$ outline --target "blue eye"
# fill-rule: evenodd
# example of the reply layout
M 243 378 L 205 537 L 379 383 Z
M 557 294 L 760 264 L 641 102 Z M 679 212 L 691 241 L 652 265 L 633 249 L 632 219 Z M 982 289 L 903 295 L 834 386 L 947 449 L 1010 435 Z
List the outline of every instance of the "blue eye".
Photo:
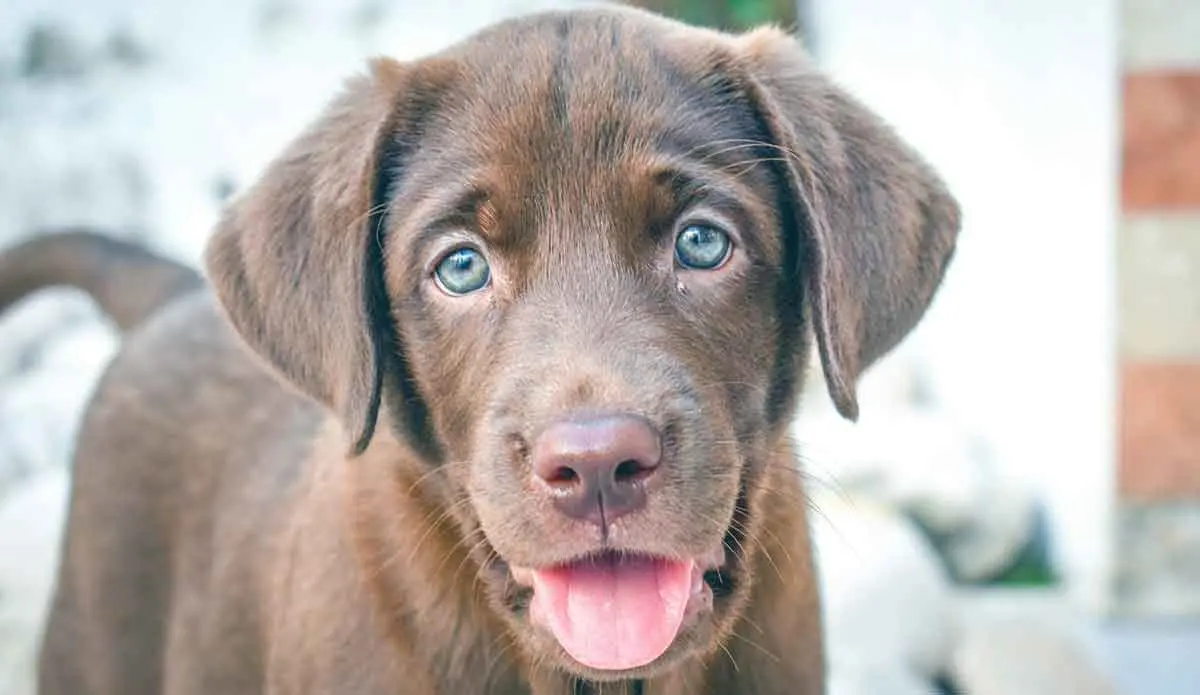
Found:
M 729 256 L 732 246 L 729 236 L 719 229 L 704 225 L 694 224 L 686 227 L 677 235 L 675 242 L 675 256 L 678 263 L 684 268 L 700 270 L 712 270 L 722 265 Z
M 465 295 L 482 289 L 490 283 L 490 269 L 488 263 L 480 252 L 471 248 L 461 248 L 450 253 L 437 264 L 435 271 L 436 282 L 442 290 L 452 295 Z

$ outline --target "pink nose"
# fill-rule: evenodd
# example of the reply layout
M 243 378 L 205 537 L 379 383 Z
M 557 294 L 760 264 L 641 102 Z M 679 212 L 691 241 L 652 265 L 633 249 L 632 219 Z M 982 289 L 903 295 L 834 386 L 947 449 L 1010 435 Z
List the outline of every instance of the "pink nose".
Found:
M 656 474 L 661 460 L 661 444 L 659 432 L 643 418 L 628 413 L 581 419 L 565 419 L 552 423 L 535 439 L 531 453 L 532 467 L 536 476 L 546 487 L 556 507 L 567 516 L 603 526 L 622 516 L 637 511 L 646 505 L 646 486 Z

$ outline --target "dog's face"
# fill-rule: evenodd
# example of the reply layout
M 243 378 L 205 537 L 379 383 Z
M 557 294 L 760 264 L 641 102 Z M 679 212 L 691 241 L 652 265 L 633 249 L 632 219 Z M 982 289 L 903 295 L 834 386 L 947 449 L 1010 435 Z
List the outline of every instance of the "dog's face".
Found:
M 438 56 L 407 65 L 381 60 L 236 204 L 209 248 L 209 269 L 224 307 L 246 342 L 291 382 L 339 414 L 358 452 L 368 445 L 380 414 L 447 483 L 445 504 L 472 542 L 493 602 L 530 653 L 596 680 L 651 674 L 723 641 L 752 584 L 745 557 L 755 552 L 758 494 L 789 419 L 811 336 L 815 334 L 833 397 L 844 414 L 855 416 L 854 379 L 916 324 L 940 280 L 958 228 L 957 207 L 933 174 L 870 114 L 813 72 L 792 40 L 771 29 L 739 37 L 698 30 L 631 10 L 601 10 L 544 15 L 503 23 Z
M 471 498 L 469 526 L 481 526 L 479 548 L 497 599 L 536 653 L 560 655 L 572 667 L 613 674 L 668 663 L 698 646 L 706 646 L 745 590 L 736 551 L 744 542 L 746 501 L 789 409 L 791 391 L 771 385 L 792 379 L 802 349 L 800 337 L 798 238 L 787 238 L 777 202 L 786 194 L 766 128 L 727 76 L 706 74 L 692 54 L 655 49 L 652 31 L 610 23 L 563 20 L 510 26 L 455 57 L 455 90 L 441 98 L 387 203 L 402 214 L 389 216 L 384 263 L 396 327 L 449 473 Z

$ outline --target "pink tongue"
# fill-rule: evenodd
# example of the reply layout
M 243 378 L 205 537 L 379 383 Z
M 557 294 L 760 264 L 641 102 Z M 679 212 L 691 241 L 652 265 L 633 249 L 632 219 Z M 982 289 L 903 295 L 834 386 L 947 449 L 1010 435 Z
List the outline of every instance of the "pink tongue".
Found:
M 600 670 L 626 670 L 646 665 L 658 658 L 670 647 L 680 628 L 689 597 L 693 563 L 643 558 L 606 557 L 557 568 L 532 572 L 534 592 L 531 608 L 531 619 L 548 627 L 568 654 L 583 665 Z

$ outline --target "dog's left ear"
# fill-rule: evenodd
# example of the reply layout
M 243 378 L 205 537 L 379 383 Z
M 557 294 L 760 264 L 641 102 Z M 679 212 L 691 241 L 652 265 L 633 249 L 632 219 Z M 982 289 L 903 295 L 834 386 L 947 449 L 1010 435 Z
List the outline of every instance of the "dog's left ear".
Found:
M 735 50 L 747 93 L 783 155 L 798 217 L 797 227 L 808 235 L 805 256 L 813 325 L 830 394 L 841 415 L 852 420 L 857 417 L 856 382 L 863 371 L 898 344 L 924 315 L 951 259 L 960 227 L 959 207 L 933 169 L 873 113 L 816 71 L 798 41 L 776 28 L 764 28 L 735 38 Z

